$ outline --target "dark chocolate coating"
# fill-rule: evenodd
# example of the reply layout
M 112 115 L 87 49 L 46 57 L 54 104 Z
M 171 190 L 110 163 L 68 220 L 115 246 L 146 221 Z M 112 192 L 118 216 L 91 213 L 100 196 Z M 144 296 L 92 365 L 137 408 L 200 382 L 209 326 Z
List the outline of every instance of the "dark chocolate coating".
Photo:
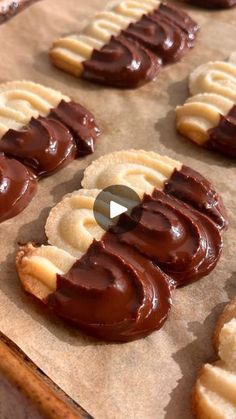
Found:
M 157 57 L 150 51 L 145 48 L 137 42 L 125 37 L 124 34 L 116 37 L 112 36 L 110 42 L 99 50 L 94 50 L 90 59 L 83 63 L 84 69 L 82 76 L 85 79 L 106 85 L 122 88 L 134 88 L 142 85 L 156 77 L 160 69 L 161 64 Z
M 93 115 L 78 103 L 72 101 L 68 102 L 62 100 L 58 106 L 50 111 L 49 116 L 45 117 L 32 118 L 28 125 L 19 131 L 9 129 L 0 141 L 0 152 L 3 152 L 10 156 L 15 158 L 31 168 L 38 176 L 49 175 L 67 164 L 75 158 L 79 157 L 92 153 L 95 147 L 95 143 L 100 131 L 95 122 Z
M 140 251 L 141 253 L 154 262 L 167 274 L 176 281 L 177 286 L 184 285 L 193 282 L 206 275 L 214 268 L 220 256 L 222 248 L 222 240 L 221 235 L 216 225 L 207 217 L 189 206 L 165 193 L 155 189 L 152 196 L 145 195 L 140 206 L 135 208 L 130 216 L 135 220 L 138 215 L 139 222 L 133 230 L 120 235 L 120 241 L 130 245 Z M 129 217 L 125 215 L 120 218 L 120 223 L 124 222 Z
M 213 128 L 208 131 L 209 139 L 204 145 L 206 147 L 213 150 L 217 151 L 230 157 L 236 158 L 236 106 L 235 104 L 226 117 L 221 114 L 220 119 L 218 126 Z
M 24 164 L 32 169 L 37 176 L 49 175 L 67 164 L 75 158 L 76 152 L 76 147 L 72 136 L 66 127 L 58 121 L 49 117 L 45 118 L 40 117 L 37 119 L 32 118 L 32 119 L 26 128 L 20 131 L 16 131 L 12 129 L 8 130 L 1 140 L 0 143 L 0 151 L 19 160 Z
M 123 31 L 122 34 L 135 40 L 149 49 L 161 58 L 162 62 L 166 63 L 178 61 L 184 54 L 187 47 L 188 49 L 187 36 L 182 30 L 168 22 L 160 16 L 158 16 L 158 12 L 143 16 L 142 19 L 135 23 L 131 23 L 126 30 Z
M 66 275 L 57 277 L 57 290 L 47 298 L 47 304 L 57 314 L 75 323 L 88 333 L 108 341 L 129 341 L 143 337 L 160 328 L 166 319 L 171 305 L 171 286 L 168 277 L 159 269 L 132 247 L 120 243 L 116 235 L 107 232 L 102 241 L 93 243 L 83 257 L 77 261 Z
M 221 9 L 234 7 L 236 4 L 236 0 L 188 0 L 188 2 L 194 5 L 209 9 Z
M 188 38 L 189 42 L 189 47 L 192 47 L 193 45 L 194 40 L 199 29 L 199 25 L 185 12 L 179 8 L 169 3 L 161 3 L 159 8 L 157 9 L 156 14 L 161 15 L 170 21 L 175 25 L 179 27 L 181 30 L 185 32 Z
M 77 146 L 77 156 L 80 157 L 89 154 L 93 153 L 95 149 L 95 143 L 97 138 L 100 134 L 100 130 L 97 125 L 94 118 L 93 114 L 81 105 L 73 101 L 67 102 L 62 100 L 59 105 L 55 108 L 50 111 L 49 117 L 51 117 L 58 120 L 67 127 L 72 135 Z
M 16 160 L 5 157 L 3 153 L 0 153 L 0 223 L 15 216 L 19 213 L 25 209 L 34 196 L 37 190 L 37 181 L 35 177 L 31 171 L 26 167 L 22 164 Z
M 186 166 L 182 166 L 181 170 L 175 170 L 170 179 L 166 182 L 164 190 L 167 193 L 177 198 L 190 205 L 210 218 L 217 224 L 219 229 L 225 229 L 228 225 L 226 209 L 221 198 L 208 180 L 196 171 Z
M 95 141 L 100 132 L 96 124 L 92 114 L 80 105 L 72 101 L 67 103 L 63 100 L 55 109 L 52 109 L 49 116 L 45 117 L 32 118 L 28 125 L 19 131 L 9 129 L 2 138 L 0 142 L 0 153 L 5 153 L 8 157 L 18 159 L 7 159 L 1 154 L 0 168 L 2 185 L 0 189 L 0 201 L 2 214 L 0 214 L 0 222 L 8 218 L 12 217 L 25 208 L 36 190 L 36 176 L 39 177 L 49 175 L 63 167 L 77 157 L 89 154 L 94 151 Z M 19 174 L 19 182 L 16 181 Z M 17 200 L 19 196 L 19 203 Z

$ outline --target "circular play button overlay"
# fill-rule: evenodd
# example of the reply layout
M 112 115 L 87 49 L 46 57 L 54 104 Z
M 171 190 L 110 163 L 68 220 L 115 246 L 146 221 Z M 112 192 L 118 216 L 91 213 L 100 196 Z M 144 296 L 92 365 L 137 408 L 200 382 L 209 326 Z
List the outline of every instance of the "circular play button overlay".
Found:
M 129 231 L 134 228 L 137 223 L 138 223 L 140 218 L 137 212 L 134 219 L 130 218 L 131 213 L 134 207 L 138 206 L 141 202 L 138 194 L 132 189 L 126 186 L 122 185 L 112 185 L 102 190 L 98 195 L 95 201 L 93 209 L 95 219 L 99 226 L 105 231 L 111 230 L 119 234 Z

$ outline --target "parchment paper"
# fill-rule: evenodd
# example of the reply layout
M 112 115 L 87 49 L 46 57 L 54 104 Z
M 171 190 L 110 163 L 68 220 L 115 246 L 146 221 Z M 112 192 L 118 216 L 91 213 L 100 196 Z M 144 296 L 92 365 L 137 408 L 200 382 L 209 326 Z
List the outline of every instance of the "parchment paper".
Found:
M 40 182 L 37 196 L 26 210 L 15 218 L 0 225 L 0 330 L 15 342 L 49 376 L 92 415 L 97 418 L 178 419 L 191 419 L 190 404 L 191 389 L 201 364 L 214 358 L 211 338 L 215 322 L 226 301 L 236 294 L 236 257 L 236 206 L 235 199 L 236 175 L 235 162 L 196 147 L 176 134 L 174 122 L 174 107 L 184 102 L 187 96 L 187 76 L 194 67 L 211 59 L 225 59 L 236 47 L 236 10 L 213 12 L 188 8 L 201 26 L 196 46 L 180 63 L 164 68 L 157 80 L 135 91 L 122 91 L 99 87 L 76 79 L 52 67 L 48 59 L 47 51 L 55 37 L 78 30 L 93 13 L 104 8 L 107 0 L 42 0 L 0 27 L 0 81 L 19 79 L 29 79 L 59 89 L 74 98 L 94 112 L 103 132 L 98 142 L 95 154 L 85 159 L 77 160 L 55 175 Z M 224 198 L 230 216 L 230 227 L 226 235 L 223 256 L 213 273 L 201 281 L 175 292 L 173 307 L 169 318 L 162 330 L 145 339 L 126 344 L 105 344 L 88 338 L 56 317 L 50 316 L 22 290 L 15 271 L 14 258 L 18 242 L 45 241 L 44 226 L 50 208 L 62 198 L 64 194 L 79 188 L 83 170 L 92 160 L 105 153 L 132 147 L 153 150 L 180 160 L 198 170 L 212 181 Z

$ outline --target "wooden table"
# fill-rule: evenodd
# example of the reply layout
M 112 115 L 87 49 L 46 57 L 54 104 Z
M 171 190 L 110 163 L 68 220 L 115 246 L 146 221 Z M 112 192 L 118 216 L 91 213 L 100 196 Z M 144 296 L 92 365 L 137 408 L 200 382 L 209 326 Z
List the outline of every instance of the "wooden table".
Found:
M 76 403 L 46 376 L 16 345 L 0 332 L 0 419 L 59 419 L 88 419 L 92 417 Z

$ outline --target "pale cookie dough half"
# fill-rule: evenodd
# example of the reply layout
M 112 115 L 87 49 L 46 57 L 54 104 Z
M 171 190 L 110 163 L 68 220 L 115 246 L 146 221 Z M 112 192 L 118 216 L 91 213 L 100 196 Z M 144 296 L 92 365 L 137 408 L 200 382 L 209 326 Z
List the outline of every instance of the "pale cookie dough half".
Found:
M 220 333 L 219 342 L 219 355 L 222 360 L 231 368 L 236 372 L 236 317 L 233 318 L 233 319 L 228 322 L 224 324 Z
M 17 254 L 16 261 L 16 266 L 19 277 L 25 290 L 39 299 L 42 300 L 48 296 L 48 295 L 56 290 L 56 274 L 63 274 L 67 273 L 76 260 L 75 258 L 65 251 L 53 246 L 44 246 L 36 247 L 30 243 L 21 247 Z
M 195 416 L 199 419 L 235 419 L 236 415 L 236 374 L 222 361 L 217 361 L 214 365 L 206 364 L 200 372 L 194 391 L 193 411 Z
M 102 189 L 112 185 L 124 185 L 129 187 L 136 191 L 141 199 L 145 193 L 152 193 L 154 188 L 163 189 L 165 181 L 170 178 L 175 169 L 181 169 L 182 165 L 179 161 L 174 160 L 166 156 L 162 156 L 157 153 L 151 151 L 137 150 L 123 150 L 105 155 L 96 160 L 85 170 L 82 182 L 82 187 L 89 189 L 95 188 Z
M 217 126 L 220 121 L 220 115 L 227 115 L 230 110 L 234 105 L 233 101 L 220 95 L 213 93 L 200 93 L 188 99 L 185 104 L 176 108 L 176 126 L 178 131 L 183 135 L 199 145 L 202 145 L 209 140 L 209 130 Z
M 96 211 L 100 221 L 106 226 L 113 225 L 110 221 L 110 201 L 116 201 L 117 197 L 111 193 L 105 191 L 100 195 L 101 190 L 95 189 L 81 189 L 65 196 L 50 212 L 46 223 L 45 230 L 49 244 L 59 247 L 77 258 L 81 257 L 88 249 L 94 240 L 101 240 L 105 232 L 98 224 L 95 218 L 95 212 L 94 205 L 96 199 Z M 124 196 L 119 196 L 119 201 L 123 203 L 126 207 L 131 208 L 135 207 L 137 203 L 130 200 L 130 197 Z
M 230 322 L 232 320 L 236 319 L 236 297 L 229 303 L 228 303 L 223 311 L 223 312 L 219 318 L 215 329 L 214 338 L 214 345 L 217 351 L 219 348 L 219 340 L 220 334 L 225 324 Z
M 144 13 L 147 13 L 152 11 L 155 9 L 157 9 L 161 2 L 160 1 L 138 0 L 124 0 L 120 2 L 120 4 L 113 8 L 114 12 L 123 16 L 126 16 L 132 19 L 140 19 Z
M 211 365 L 211 364 L 204 365 L 199 374 L 196 385 L 193 392 L 193 410 L 197 418 L 202 419 L 235 419 L 236 415 L 236 298 L 228 304 L 220 317 L 215 330 L 214 341 L 217 350 L 219 354 L 220 360 Z
M 84 254 L 94 239 L 100 240 L 105 231 L 97 224 L 97 223 L 94 217 L 93 209 L 95 200 L 100 191 L 95 189 L 93 190 L 82 189 L 65 196 L 56 206 L 52 208 L 48 217 L 45 228 L 46 235 L 48 239 L 49 244 L 59 247 L 78 258 Z
M 209 62 L 200 66 L 193 71 L 190 75 L 189 82 L 189 88 L 191 95 L 195 95 L 199 93 L 214 93 L 219 94 L 236 102 L 236 66 L 234 63 L 221 61 L 216 61 L 214 62 Z
M 26 81 L 16 81 L 10 82 L 0 85 L 0 138 L 10 129 L 20 129 L 29 123 L 32 117 L 36 118 L 39 116 L 47 116 L 52 108 L 57 107 L 62 100 L 69 102 L 69 98 L 58 91 L 30 81 Z

